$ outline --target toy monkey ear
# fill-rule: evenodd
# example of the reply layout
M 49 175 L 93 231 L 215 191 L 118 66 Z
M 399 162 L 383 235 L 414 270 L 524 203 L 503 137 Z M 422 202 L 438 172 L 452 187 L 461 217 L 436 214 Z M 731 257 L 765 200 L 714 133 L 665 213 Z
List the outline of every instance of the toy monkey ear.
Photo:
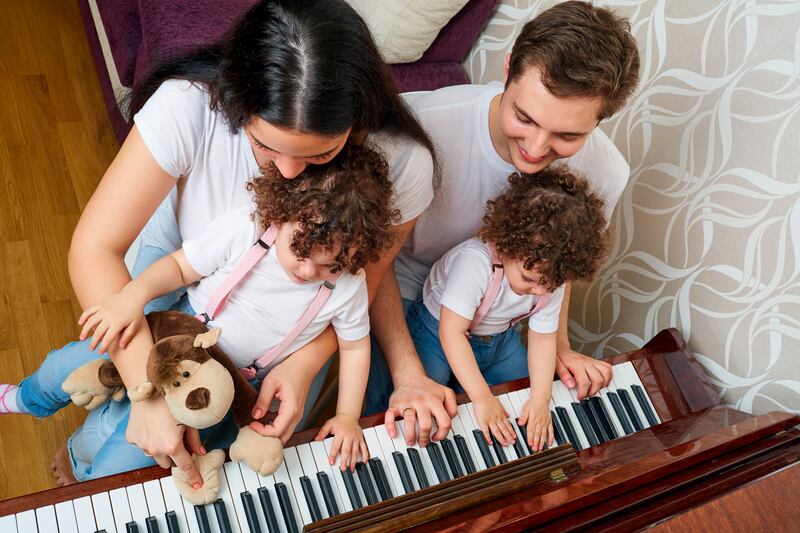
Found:
M 205 349 L 215 345 L 218 341 L 221 334 L 221 329 L 216 327 L 207 332 L 199 334 L 195 337 L 194 341 L 193 346 L 203 348 Z

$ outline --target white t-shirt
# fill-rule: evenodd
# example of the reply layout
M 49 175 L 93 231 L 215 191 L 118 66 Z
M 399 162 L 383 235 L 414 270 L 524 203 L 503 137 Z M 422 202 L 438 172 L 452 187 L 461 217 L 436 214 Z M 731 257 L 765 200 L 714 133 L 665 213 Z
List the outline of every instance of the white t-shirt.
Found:
M 299 320 L 315 298 L 321 283 L 294 283 L 276 260 L 274 245 L 242 281 L 230 293 L 223 308 L 209 325 L 223 330 L 218 344 L 238 367 L 248 366 L 256 359 L 281 341 Z M 263 233 L 250 218 L 251 207 L 245 206 L 220 216 L 193 238 L 185 241 L 183 247 L 187 260 L 196 272 L 206 277 L 188 288 L 187 292 L 190 303 L 197 313 L 203 313 L 213 293 Z M 340 338 L 347 340 L 357 340 L 369 334 L 368 301 L 364 270 L 355 275 L 344 272 L 339 276 L 330 297 L 317 315 L 304 330 L 259 376 L 263 375 L 289 355 L 315 338 L 331 323 Z
M 434 141 L 442 169 L 442 182 L 430 207 L 417 219 L 414 229 L 404 244 L 395 262 L 395 269 L 403 298 L 414 300 L 419 298 L 422 286 L 432 264 L 451 248 L 476 235 L 481 223 L 487 201 L 499 195 L 507 185 L 507 178 L 516 169 L 498 155 L 492 143 L 489 128 L 489 109 L 492 98 L 504 90 L 501 84 L 485 85 L 467 85 L 448 87 L 424 94 L 412 93 L 406 99 Z M 587 176 L 593 190 L 605 200 L 608 220 L 624 189 L 630 173 L 628 164 L 607 136 L 600 129 L 595 128 L 580 151 L 572 157 L 561 161 Z
M 145 145 L 163 170 L 177 179 L 177 186 L 159 207 L 142 233 L 143 244 L 157 246 L 169 251 L 179 248 L 183 240 L 195 237 L 210 221 L 232 209 L 252 203 L 251 195 L 245 188 L 245 184 L 260 173 L 250 144 L 243 129 L 233 134 L 221 114 L 210 109 L 208 93 L 198 85 L 182 80 L 169 80 L 162 84 L 135 116 L 134 120 Z M 372 146 L 382 152 L 388 162 L 394 190 L 395 207 L 401 211 L 402 222 L 417 218 L 433 199 L 432 174 L 432 159 L 426 148 L 409 139 L 377 133 L 368 138 Z
M 491 255 L 485 244 L 479 238 L 472 238 L 454 247 L 433 265 L 423 288 L 423 302 L 430 313 L 438 320 L 442 304 L 470 322 L 489 288 L 492 272 Z M 528 313 L 539 297 L 532 295 L 516 295 L 504 275 L 499 292 L 484 318 L 471 332 L 476 335 L 494 335 L 508 329 L 511 321 L 515 318 Z M 552 333 L 557 331 L 564 290 L 562 285 L 552 293 L 549 302 L 528 318 L 528 327 L 538 333 Z

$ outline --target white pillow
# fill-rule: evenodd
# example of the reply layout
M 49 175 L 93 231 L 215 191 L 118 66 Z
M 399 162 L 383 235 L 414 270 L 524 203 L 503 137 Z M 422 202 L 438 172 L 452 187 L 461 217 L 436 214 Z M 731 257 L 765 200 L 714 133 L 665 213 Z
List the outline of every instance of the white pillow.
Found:
M 430 46 L 440 31 L 455 14 L 459 12 L 469 0 L 346 0 L 362 17 L 369 27 L 385 61 L 389 63 L 407 63 L 417 61 Z

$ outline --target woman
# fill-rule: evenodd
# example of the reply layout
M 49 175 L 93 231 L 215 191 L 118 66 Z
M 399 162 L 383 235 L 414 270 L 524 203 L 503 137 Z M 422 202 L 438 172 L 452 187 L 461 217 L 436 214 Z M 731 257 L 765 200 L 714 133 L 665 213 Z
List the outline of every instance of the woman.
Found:
M 75 231 L 69 256 L 69 269 L 76 294 L 84 309 L 120 289 L 130 278 L 123 262 L 124 253 L 141 231 L 143 242 L 133 275 L 196 234 L 216 216 L 251 201 L 244 184 L 266 163 L 272 160 L 286 179 L 296 178 L 307 165 L 321 165 L 335 158 L 346 142 L 368 142 L 382 150 L 390 166 L 396 206 L 401 212 L 397 244 L 366 270 L 370 300 L 404 238 L 433 197 L 434 151 L 429 137 L 404 106 L 364 22 L 345 2 L 337 0 L 270 0 L 253 6 L 225 38 L 215 45 L 160 67 L 136 90 L 131 103 L 135 125 L 87 205 Z M 92 478 L 156 462 L 165 468 L 173 462 L 199 484 L 200 478 L 183 443 L 184 429 L 176 425 L 162 399 L 133 404 L 110 404 L 103 413 L 93 414 L 68 443 L 70 465 L 79 479 Z M 301 376 L 316 374 L 335 348 L 335 337 L 329 331 L 274 369 L 263 382 L 256 411 L 266 409 L 274 397 L 282 402 L 273 426 L 261 427 L 262 433 L 288 438 L 299 420 L 310 383 Z M 127 339 L 111 354 L 126 384 L 133 385 L 144 381 L 144 360 L 149 333 L 146 329 Z M 56 471 L 61 483 L 73 481 L 65 467 L 66 448 L 57 456 Z M 75 361 L 93 355 L 79 343 L 64 350 Z M 203 451 L 196 432 L 187 432 L 186 443 L 191 451 Z M 155 302 L 147 310 L 166 307 L 169 302 Z

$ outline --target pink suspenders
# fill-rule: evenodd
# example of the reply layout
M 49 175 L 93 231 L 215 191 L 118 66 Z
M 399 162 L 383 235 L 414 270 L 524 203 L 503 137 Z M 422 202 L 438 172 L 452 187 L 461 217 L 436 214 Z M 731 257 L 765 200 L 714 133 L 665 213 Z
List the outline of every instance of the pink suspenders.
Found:
M 491 255 L 492 273 L 488 289 L 475 313 L 466 335 L 471 336 L 471 332 L 485 317 L 494 302 L 501 287 L 504 274 L 503 266 L 492 244 L 486 243 Z M 535 303 L 528 312 L 511 320 L 509 327 L 512 327 L 522 320 L 537 312 L 549 302 L 551 294 L 549 293 L 537 298 Z
M 277 234 L 277 228 L 273 225 L 268 228 L 247 253 L 236 265 L 233 270 L 211 296 L 204 312 L 195 316 L 206 325 L 224 308 L 228 295 L 266 254 L 274 242 Z M 317 315 L 326 302 L 335 286 L 336 276 L 331 279 L 324 281 L 311 304 L 296 324 L 279 343 L 258 357 L 250 366 L 240 369 L 244 377 L 249 380 L 254 378 L 259 370 L 267 365 L 289 346 Z

